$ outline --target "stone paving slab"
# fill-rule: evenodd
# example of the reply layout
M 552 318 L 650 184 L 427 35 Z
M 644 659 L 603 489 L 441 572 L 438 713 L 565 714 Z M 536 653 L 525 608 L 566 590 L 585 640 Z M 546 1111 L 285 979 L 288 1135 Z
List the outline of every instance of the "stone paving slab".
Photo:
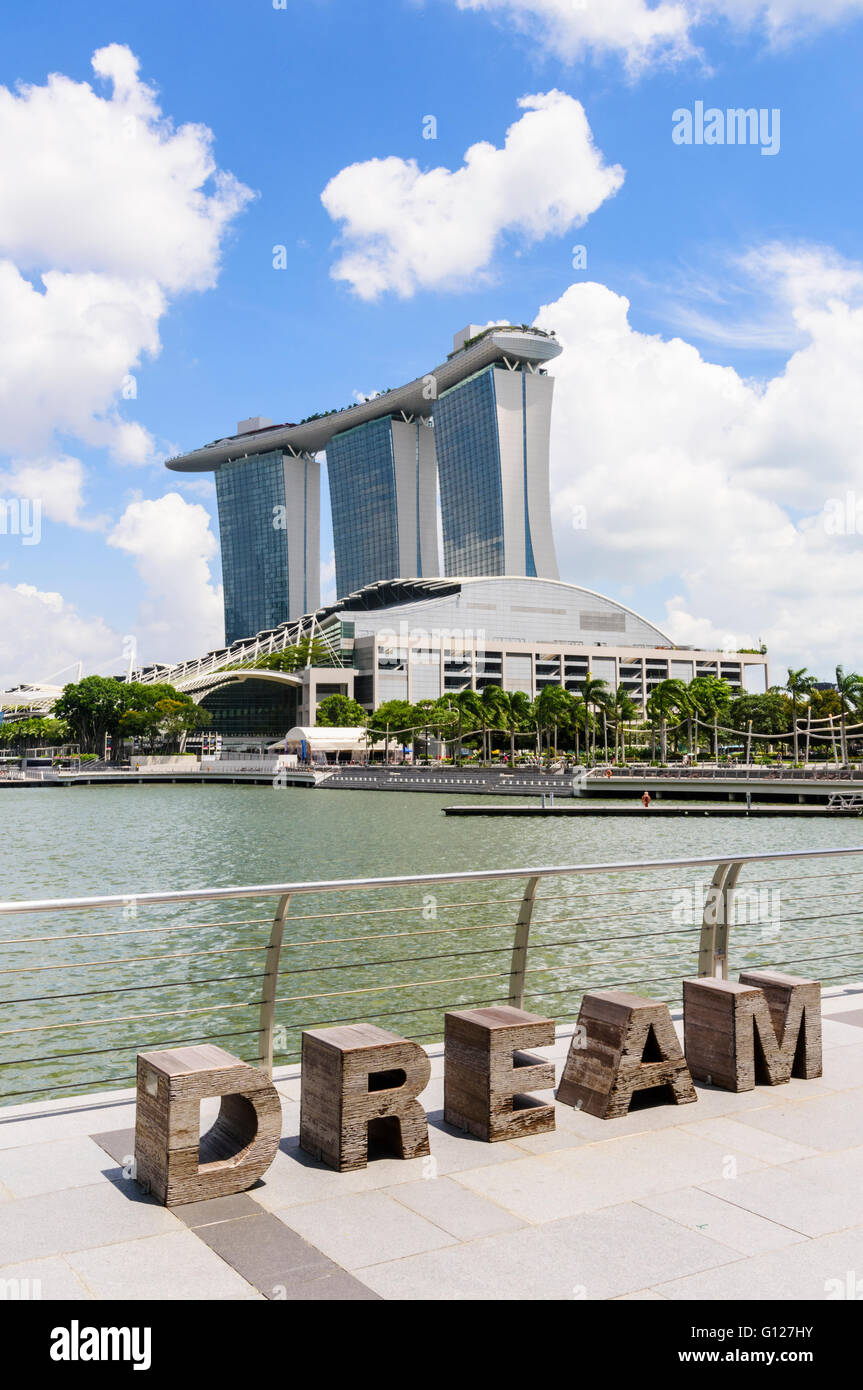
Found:
M 762 1167 L 759 1160 L 676 1129 L 634 1135 L 627 1138 L 522 1159 L 489 1169 L 476 1169 L 456 1175 L 456 1180 L 509 1210 L 527 1222 L 540 1223 L 667 1191 L 720 1179 L 731 1158 L 735 1173 Z
M 133 1241 L 126 1241 L 69 1253 L 65 1258 L 95 1299 L 139 1300 L 254 1299 L 262 1297 L 255 1288 L 189 1230 L 173 1229 L 163 1234 Z M 166 1271 L 170 1271 L 170 1283 L 166 1284 Z
M 805 1167 L 814 1160 L 805 1160 L 794 1164 L 762 1169 L 755 1173 L 743 1174 L 729 1181 L 704 1184 L 704 1189 L 732 1204 L 756 1213 L 809 1237 L 817 1237 L 863 1223 L 863 1189 L 830 1184 Z M 844 1159 L 844 1154 L 830 1157 Z
M 806 1238 L 803 1234 L 736 1205 L 724 1198 L 698 1188 L 682 1188 L 641 1199 L 639 1204 L 722 1243 L 745 1255 L 759 1254 L 800 1242 Z
M 105 1245 L 174 1231 L 176 1220 L 167 1210 L 141 1194 L 136 1184 L 129 1182 L 121 1185 L 105 1179 L 98 1183 L 72 1190 L 56 1192 L 0 1204 L 0 1252 L 5 1263 L 17 1263 L 35 1258 Z
M 448 1177 L 440 1177 L 432 1181 L 403 1184 L 386 1190 L 386 1195 L 436 1224 L 444 1231 L 463 1241 L 518 1228 L 522 1223 L 515 1215 L 470 1191 Z
M 91 1299 L 92 1295 L 63 1256 L 54 1256 L 49 1258 L 27 1261 L 20 1264 L 3 1264 L 0 1275 L 5 1290 L 15 1289 L 18 1298 L 37 1298 L 41 1300 L 85 1301 Z M 14 1294 L 4 1292 L 4 1297 L 12 1298 Z
M 358 1277 L 387 1299 L 452 1299 L 559 1300 L 608 1299 L 667 1279 L 672 1270 L 679 1276 L 741 1259 L 737 1252 L 640 1206 L 626 1203 L 601 1211 L 550 1222 L 371 1267 L 360 1268 Z
M 322 1202 L 286 1209 L 279 1213 L 279 1218 L 345 1268 L 355 1270 L 370 1263 L 370 1255 L 377 1262 L 399 1259 L 456 1242 L 456 1237 L 381 1191 L 354 1194 Z
M 848 1298 L 849 1273 L 860 1279 L 863 1228 L 857 1227 L 817 1239 L 804 1241 L 777 1251 L 685 1277 L 657 1283 L 654 1289 L 668 1299 L 701 1300 L 824 1300 L 828 1298 Z M 858 1300 L 863 1290 L 863 1279 L 855 1295 Z

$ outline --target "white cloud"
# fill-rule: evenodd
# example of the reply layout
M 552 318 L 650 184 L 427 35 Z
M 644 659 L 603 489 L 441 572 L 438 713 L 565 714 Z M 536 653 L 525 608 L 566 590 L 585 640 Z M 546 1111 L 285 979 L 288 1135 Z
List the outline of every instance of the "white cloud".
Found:
M 147 593 L 139 608 L 134 628 L 140 662 L 176 660 L 215 647 L 223 642 L 222 588 L 214 584 L 209 566 L 217 551 L 217 542 L 210 525 L 210 515 L 202 505 L 188 502 L 175 491 L 155 500 L 132 501 L 108 537 L 108 544 L 133 556 Z
M 175 492 L 158 499 L 132 501 L 108 537 L 108 544 L 133 557 L 145 589 L 136 618 L 127 631 L 117 632 L 100 617 L 89 618 L 80 614 L 75 605 L 58 592 L 44 592 L 29 584 L 0 584 L 0 690 L 15 683 L 46 680 L 65 667 L 59 683 L 75 679 L 74 664 L 83 661 L 84 673 L 123 674 L 128 667 L 130 649 L 136 667 L 155 661 L 179 660 L 223 643 L 222 589 L 213 582 L 209 566 L 218 548 L 207 511 L 200 504 L 187 502 Z
M 342 170 L 325 187 L 321 200 L 332 219 L 343 223 L 342 236 L 347 248 L 332 270 L 333 278 L 347 281 L 359 296 L 370 301 L 389 289 L 406 298 L 423 288 L 456 286 L 487 270 L 502 234 L 514 233 L 531 242 L 578 226 L 623 184 L 624 172 L 619 165 L 607 166 L 595 143 L 581 102 L 554 90 L 519 99 L 525 114 L 508 129 L 502 149 L 483 141 L 467 149 L 462 168 L 421 170 L 416 161 L 393 156 L 357 163 Z
M 661 0 L 653 5 L 646 0 L 455 0 L 460 10 L 488 11 L 532 37 L 539 38 L 543 45 L 566 61 L 617 53 L 632 75 L 659 61 L 674 63 L 700 54 L 694 35 L 712 21 L 728 21 L 734 28 L 763 34 L 772 44 L 788 43 L 811 32 L 840 23 L 863 12 L 863 0 Z
M 40 591 L 34 586 L 22 583 L 15 586 L 0 583 L 0 690 L 22 683 L 43 681 L 54 684 L 63 684 L 76 679 L 75 663 L 83 660 L 85 673 L 119 674 L 123 671 L 122 640 L 101 618 L 89 619 L 80 615 L 74 605 L 66 601 L 60 593 Z
M 221 243 L 230 224 L 252 194 L 214 163 L 210 130 L 190 123 L 177 129 L 161 114 L 154 90 L 139 80 L 137 59 L 127 48 L 113 43 L 93 56 L 96 77 L 112 84 L 111 96 L 100 96 L 89 84 L 54 74 L 42 85 L 0 90 L 0 305 L 4 326 L 0 347 L 0 452 L 29 457 L 49 452 L 58 433 L 110 449 L 120 458 L 141 463 L 152 451 L 152 439 L 142 423 L 122 420 L 118 407 L 124 381 L 145 356 L 159 352 L 159 323 L 173 295 L 214 285 L 218 273 Z
M 81 513 L 85 503 L 83 493 L 85 481 L 85 470 L 80 460 L 67 456 L 59 456 L 52 459 L 25 461 L 14 461 L 7 471 L 0 471 L 0 492 L 37 501 L 46 519 L 89 530 L 105 529 L 105 517 L 84 517 Z
M 533 37 L 539 36 L 545 45 L 566 61 L 573 61 L 587 55 L 602 56 L 609 52 L 620 52 L 629 70 L 636 71 L 652 59 L 665 58 L 674 60 L 689 56 L 693 51 L 689 35 L 692 18 L 690 4 L 673 1 L 650 7 L 645 0 L 456 0 L 459 9 L 491 11 Z
M 825 524 L 824 505 L 852 490 L 863 501 L 859 440 L 863 435 L 863 315 L 855 267 L 840 267 L 835 255 L 813 248 L 763 247 L 749 261 L 788 303 L 805 341 L 776 376 L 762 384 L 742 379 L 735 370 L 707 362 L 690 343 L 634 331 L 628 322 L 628 301 L 599 283 L 575 284 L 537 316 L 540 327 L 554 327 L 565 350 L 554 366 L 556 386 L 552 447 L 552 495 L 559 555 L 564 576 L 599 590 L 648 589 L 653 598 L 634 602 L 662 624 L 654 594 L 670 595 L 665 625 L 676 640 L 749 646 L 759 635 L 770 645 L 777 679 L 780 663 L 863 666 L 863 542 L 858 534 L 834 535 Z M 574 529 L 577 508 L 585 508 L 586 529 Z

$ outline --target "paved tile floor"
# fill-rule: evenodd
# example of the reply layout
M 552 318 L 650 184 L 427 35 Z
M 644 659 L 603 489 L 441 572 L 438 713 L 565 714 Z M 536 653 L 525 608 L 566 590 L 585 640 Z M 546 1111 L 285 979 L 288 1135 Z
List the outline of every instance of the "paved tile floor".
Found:
M 422 1099 L 430 1120 L 431 1158 L 405 1161 L 379 1156 L 360 1172 L 337 1175 L 298 1149 L 299 1083 L 295 1068 L 276 1074 L 284 1113 L 282 1148 L 264 1180 L 250 1193 L 168 1211 L 141 1193 L 129 1174 L 134 1114 L 131 1092 L 0 1110 L 0 1292 L 14 1280 L 37 1281 L 43 1299 L 659 1299 L 825 1299 L 863 1279 L 863 984 L 824 992 L 824 1076 L 738 1095 L 698 1086 L 698 1105 L 661 1105 L 607 1123 L 558 1104 L 556 1133 L 490 1146 L 445 1126 L 442 1117 L 442 1052 L 432 1047 L 432 1079 Z M 545 1054 L 562 1066 L 571 1031 L 564 1029 Z

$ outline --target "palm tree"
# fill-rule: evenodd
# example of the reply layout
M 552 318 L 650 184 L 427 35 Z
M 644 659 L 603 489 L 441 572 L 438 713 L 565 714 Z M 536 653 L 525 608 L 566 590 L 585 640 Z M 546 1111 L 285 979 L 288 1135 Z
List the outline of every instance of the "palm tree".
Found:
M 482 756 L 484 760 L 487 720 L 487 711 L 478 693 L 470 687 L 457 693 L 454 698 L 457 705 L 462 715 L 470 721 L 480 725 L 482 733 Z
M 686 683 L 679 679 L 670 678 L 662 681 L 654 688 L 647 701 L 647 712 L 660 722 L 660 761 L 664 764 L 667 760 L 667 733 L 668 721 L 674 714 L 688 716 L 692 707 Z
M 486 685 L 482 691 L 480 697 L 480 704 L 482 708 L 484 731 L 487 727 L 489 735 L 494 731 L 505 732 L 509 726 L 510 710 L 508 698 L 500 686 L 493 685 Z M 491 740 L 489 736 L 488 744 L 488 756 L 489 762 L 491 755 Z
M 537 697 L 535 705 L 537 729 L 545 728 L 547 732 L 552 726 L 564 726 L 570 723 L 573 713 L 573 697 L 561 685 L 549 685 L 544 687 Z M 550 747 L 550 739 L 546 740 Z
M 508 732 L 510 744 L 510 766 L 514 766 L 516 755 L 516 734 L 529 731 L 532 715 L 531 698 L 523 691 L 505 692 L 501 689 L 498 704 L 498 714 L 502 721 L 504 731 Z
M 625 744 L 625 723 L 635 718 L 639 712 L 638 706 L 626 691 L 624 687 L 619 685 L 607 699 L 607 709 L 613 720 L 615 735 L 615 756 L 619 756 L 621 761 L 625 763 L 626 759 Z
M 836 689 L 839 695 L 840 705 L 841 752 L 843 765 L 848 762 L 846 728 L 847 712 L 857 704 L 863 695 L 863 677 L 854 672 L 845 673 L 840 664 L 836 669 Z
M 580 693 L 585 705 L 588 717 L 593 707 L 599 708 L 608 690 L 607 681 L 592 677 L 589 670 L 586 678 L 579 687 Z M 590 756 L 591 760 L 595 762 L 596 728 L 595 721 L 592 721 L 592 752 Z M 586 729 L 586 742 L 587 740 L 587 727 Z
M 731 698 L 731 687 L 724 679 L 709 675 L 694 678 L 688 685 L 688 695 L 697 717 L 699 713 L 708 718 L 712 718 L 714 727 L 714 758 L 718 761 L 718 719 L 721 714 L 727 717 Z
M 793 727 L 793 748 L 795 765 L 799 762 L 798 749 L 798 734 L 797 717 L 798 701 L 803 697 L 809 695 L 816 685 L 816 678 L 808 673 L 806 668 L 793 669 L 788 667 L 787 678 L 784 689 L 791 698 Z

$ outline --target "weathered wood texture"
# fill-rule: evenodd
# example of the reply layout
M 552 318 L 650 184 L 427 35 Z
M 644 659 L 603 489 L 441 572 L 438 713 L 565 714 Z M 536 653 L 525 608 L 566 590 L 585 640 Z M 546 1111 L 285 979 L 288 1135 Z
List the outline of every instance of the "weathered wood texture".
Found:
M 757 1082 L 773 1085 L 786 1083 L 792 1075 L 810 1079 L 822 1075 L 820 989 L 818 982 L 800 979 L 772 971 L 742 971 L 738 982 L 703 977 L 684 981 L 684 1032 L 686 1057 L 693 1075 L 718 1087 L 736 1092 L 752 1090 Z
M 508 1005 L 447 1012 L 445 1017 L 444 1121 L 491 1143 L 555 1130 L 555 1107 L 526 1094 L 533 1090 L 553 1089 L 555 1077 L 554 1064 L 521 1049 L 554 1044 L 554 1022 Z
M 775 970 L 750 970 L 739 972 L 739 982 L 759 987 L 764 994 L 772 1021 L 782 1064 L 790 1066 L 790 1075 L 804 1079 L 816 1079 L 822 1074 L 821 982 L 789 975 Z
M 615 1118 L 627 1114 L 634 1093 L 662 1087 L 667 1088 L 668 1098 L 678 1105 L 698 1100 L 667 1005 L 632 993 L 615 991 L 599 991 L 585 994 L 557 1093 L 557 1100 L 602 1118 Z
M 425 1088 L 430 1078 L 430 1061 L 420 1045 L 372 1025 L 359 1024 L 303 1032 L 302 1041 L 300 1144 L 304 1150 L 341 1172 L 367 1166 L 369 1131 L 404 1159 L 430 1154 L 426 1114 L 416 1098 Z
M 171 1206 L 245 1191 L 267 1171 L 279 1147 L 282 1117 L 278 1093 L 264 1073 L 214 1045 L 201 1045 L 138 1055 L 135 1147 L 136 1179 L 162 1203 Z M 215 1124 L 206 1135 L 200 1137 L 200 1102 L 215 1097 L 222 1097 L 220 1111 Z

